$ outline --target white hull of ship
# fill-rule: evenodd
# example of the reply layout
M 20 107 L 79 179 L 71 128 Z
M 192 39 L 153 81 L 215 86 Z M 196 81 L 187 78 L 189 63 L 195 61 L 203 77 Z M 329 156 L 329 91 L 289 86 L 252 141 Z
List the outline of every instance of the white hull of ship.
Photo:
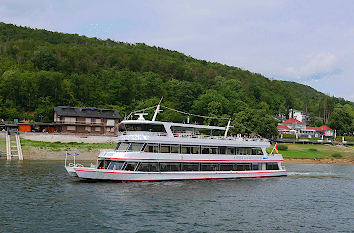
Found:
M 288 171 L 284 170 L 274 170 L 242 171 L 197 171 L 185 172 L 187 171 L 179 172 L 150 172 L 128 171 L 118 171 L 114 170 L 102 169 L 85 168 L 81 167 L 82 168 L 75 168 L 75 172 L 78 178 L 82 179 L 99 180 L 126 181 L 157 181 L 180 180 L 191 180 L 214 179 L 225 179 L 248 178 L 265 177 L 286 176 Z

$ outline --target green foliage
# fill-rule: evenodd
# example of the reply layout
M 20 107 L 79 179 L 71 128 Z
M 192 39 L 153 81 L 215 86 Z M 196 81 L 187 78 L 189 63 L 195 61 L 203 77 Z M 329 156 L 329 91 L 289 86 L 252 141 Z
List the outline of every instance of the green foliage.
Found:
M 266 111 L 262 109 L 248 109 L 234 114 L 234 120 L 231 124 L 235 127 L 231 131 L 234 133 L 250 134 L 254 134 L 269 138 L 274 137 L 278 134 L 277 127 L 278 121 L 274 118 L 266 113 Z
M 342 158 L 342 157 L 341 153 L 340 153 L 336 152 L 338 153 L 333 153 L 331 156 L 335 158 Z
M 335 127 L 339 127 L 341 133 L 347 132 L 353 129 L 353 121 L 347 120 L 348 116 L 354 118 L 354 103 L 345 100 L 327 96 L 307 86 L 293 82 L 270 80 L 261 75 L 234 67 L 198 60 L 178 52 L 140 43 L 132 44 L 79 36 L 75 34 L 67 34 L 29 28 L 0 23 L 0 101 L 0 117 L 10 121 L 15 118 L 52 121 L 52 107 L 62 105 L 87 107 L 92 106 L 118 109 L 124 115 L 141 108 L 156 105 L 162 96 L 164 97 L 163 105 L 196 114 L 228 118 L 234 118 L 234 133 L 238 132 L 259 134 L 264 137 L 271 137 L 277 135 L 276 126 L 277 122 L 272 116 L 280 113 L 285 114 L 289 108 L 303 109 L 307 107 L 313 116 L 321 116 L 333 112 L 329 122 Z M 186 116 L 165 111 L 158 116 L 160 120 L 186 121 Z M 192 117 L 189 121 L 204 124 L 226 125 L 224 121 Z M 343 106 L 345 114 L 337 109 Z M 345 126 L 351 122 L 351 128 Z
M 57 65 L 57 61 L 56 56 L 52 50 L 51 52 L 51 49 L 47 47 L 41 46 L 35 52 L 34 50 L 33 62 L 36 67 L 42 70 L 46 70 L 55 69 Z
M 281 144 L 277 145 L 277 146 L 280 151 L 284 151 L 288 150 L 288 146 L 286 145 Z
M 354 128 L 353 126 L 354 122 L 353 117 L 349 111 L 345 108 L 341 106 L 339 106 L 335 108 L 330 118 L 329 123 L 329 127 L 333 128 L 331 129 L 336 129 L 338 134 L 342 135 L 346 133 L 350 133 L 354 132 Z
M 295 139 L 296 137 L 296 135 L 294 134 L 283 134 L 283 138 L 286 139 Z
M 310 151 L 314 152 L 319 151 L 317 149 L 313 148 L 309 148 L 308 151 Z

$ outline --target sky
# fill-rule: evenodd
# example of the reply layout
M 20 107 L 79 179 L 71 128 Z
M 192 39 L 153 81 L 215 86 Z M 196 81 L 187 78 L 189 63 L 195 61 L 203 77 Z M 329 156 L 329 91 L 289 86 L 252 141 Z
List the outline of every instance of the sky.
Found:
M 0 21 L 7 23 L 68 33 L 74 33 L 91 37 L 134 43 L 143 43 L 181 52 L 195 58 L 235 66 L 273 79 L 293 81 L 308 85 L 326 94 L 354 101 L 354 0 L 194 0 L 131 0 L 127 1 L 115 0 L 0 0 Z

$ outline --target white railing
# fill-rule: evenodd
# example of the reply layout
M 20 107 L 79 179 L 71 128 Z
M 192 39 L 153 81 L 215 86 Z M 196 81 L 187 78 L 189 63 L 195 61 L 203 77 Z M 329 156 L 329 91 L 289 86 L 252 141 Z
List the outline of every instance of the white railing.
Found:
M 222 136 L 199 135 L 198 134 L 186 133 L 173 133 L 173 137 L 180 138 L 186 138 L 201 139 L 220 140 L 227 140 L 246 141 L 251 141 L 268 142 L 268 140 L 264 138 L 251 138 L 247 137 L 231 136 L 226 137 Z M 118 136 L 129 135 L 139 135 L 156 136 L 158 137 L 161 136 L 165 137 L 169 135 L 167 133 L 138 131 L 125 131 L 121 132 L 118 132 Z

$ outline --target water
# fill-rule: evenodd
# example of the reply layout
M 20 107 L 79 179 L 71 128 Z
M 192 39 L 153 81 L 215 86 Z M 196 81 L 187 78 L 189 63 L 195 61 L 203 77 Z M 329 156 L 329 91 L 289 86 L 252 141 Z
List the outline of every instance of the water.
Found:
M 354 227 L 354 165 L 288 165 L 287 168 L 290 172 L 288 177 L 227 180 L 187 181 L 125 183 L 109 182 L 97 182 L 93 183 L 72 181 L 66 174 L 62 162 L 42 161 L 7 162 L 1 159 L 0 164 L 0 232 L 150 232 L 225 232 L 229 231 L 260 232 L 353 232 Z

